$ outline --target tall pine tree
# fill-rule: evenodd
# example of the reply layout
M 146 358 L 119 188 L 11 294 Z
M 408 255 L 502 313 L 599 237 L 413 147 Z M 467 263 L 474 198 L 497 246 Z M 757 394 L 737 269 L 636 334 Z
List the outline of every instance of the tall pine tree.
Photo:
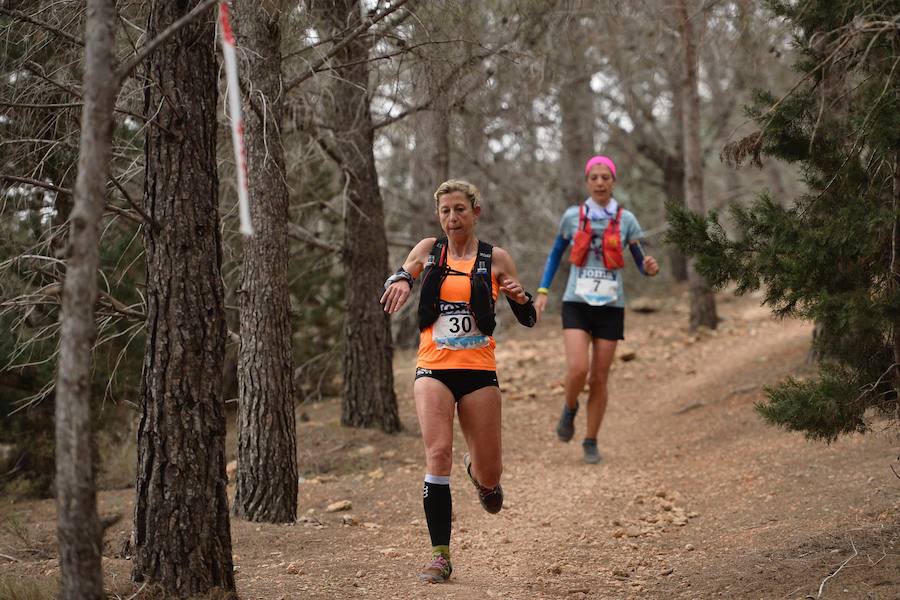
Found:
M 735 233 L 730 236 L 715 213 L 703 216 L 670 206 L 671 239 L 697 258 L 697 268 L 717 288 L 734 281 L 739 292 L 763 289 L 766 303 L 779 315 L 805 317 L 823 325 L 815 343 L 822 359 L 818 378 L 804 381 L 792 379 L 768 390 L 768 399 L 756 408 L 768 421 L 828 442 L 845 433 L 867 430 L 870 416 L 879 412 L 898 422 L 900 379 L 900 83 L 900 3 L 896 0 L 812 0 L 797 2 L 769 0 L 769 6 L 792 27 L 799 58 L 794 66 L 802 76 L 797 85 L 782 99 L 760 92 L 750 111 L 761 130 L 725 148 L 724 157 L 738 165 L 748 158 L 759 165 L 761 154 L 799 164 L 809 191 L 787 207 L 764 193 L 749 207 L 731 207 Z

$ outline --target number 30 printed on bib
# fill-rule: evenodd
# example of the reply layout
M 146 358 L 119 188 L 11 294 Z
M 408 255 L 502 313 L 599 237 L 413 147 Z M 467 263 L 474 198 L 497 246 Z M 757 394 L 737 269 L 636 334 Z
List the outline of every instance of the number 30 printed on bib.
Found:
M 489 337 L 483 334 L 478 328 L 474 318 L 466 302 L 450 302 L 440 301 L 441 312 L 433 327 L 432 337 L 437 349 L 457 350 L 482 348 L 488 346 L 490 342 Z

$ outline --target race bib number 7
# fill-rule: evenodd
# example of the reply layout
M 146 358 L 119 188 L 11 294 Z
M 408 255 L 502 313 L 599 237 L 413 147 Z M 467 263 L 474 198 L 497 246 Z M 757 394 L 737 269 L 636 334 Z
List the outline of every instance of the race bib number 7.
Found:
M 488 346 L 490 342 L 489 337 L 483 334 L 478 328 L 474 318 L 469 309 L 467 303 L 441 302 L 441 313 L 434 325 L 432 337 L 437 349 L 446 349 L 453 350 L 481 348 Z
M 618 285 L 615 272 L 597 267 L 583 267 L 578 269 L 576 283 L 575 294 L 590 305 L 597 306 L 605 305 L 614 302 L 618 299 Z

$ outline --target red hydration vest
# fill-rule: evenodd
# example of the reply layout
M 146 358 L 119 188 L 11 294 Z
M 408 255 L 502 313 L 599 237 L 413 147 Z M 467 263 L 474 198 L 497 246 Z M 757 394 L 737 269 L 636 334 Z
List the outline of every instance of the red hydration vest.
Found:
M 620 205 L 614 218 L 610 220 L 602 236 L 602 253 L 604 265 L 607 269 L 619 269 L 624 267 L 624 253 L 621 235 L 621 216 L 624 208 Z M 568 261 L 576 266 L 584 266 L 587 260 L 593 235 L 591 223 L 587 216 L 586 207 L 583 203 L 580 209 L 578 227 L 573 237 L 573 244 Z

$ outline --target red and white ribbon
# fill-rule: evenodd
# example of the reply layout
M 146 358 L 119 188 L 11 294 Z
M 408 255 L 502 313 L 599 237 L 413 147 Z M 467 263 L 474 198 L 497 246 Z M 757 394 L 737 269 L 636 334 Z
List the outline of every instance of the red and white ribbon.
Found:
M 219 22 L 221 29 L 222 47 L 226 73 L 228 104 L 228 113 L 231 123 L 231 128 L 238 182 L 238 191 L 240 230 L 244 235 L 253 235 L 249 203 L 248 174 L 243 135 L 243 123 L 241 115 L 241 105 L 240 90 L 235 47 L 235 39 L 231 28 L 227 3 L 222 1 L 219 5 Z

